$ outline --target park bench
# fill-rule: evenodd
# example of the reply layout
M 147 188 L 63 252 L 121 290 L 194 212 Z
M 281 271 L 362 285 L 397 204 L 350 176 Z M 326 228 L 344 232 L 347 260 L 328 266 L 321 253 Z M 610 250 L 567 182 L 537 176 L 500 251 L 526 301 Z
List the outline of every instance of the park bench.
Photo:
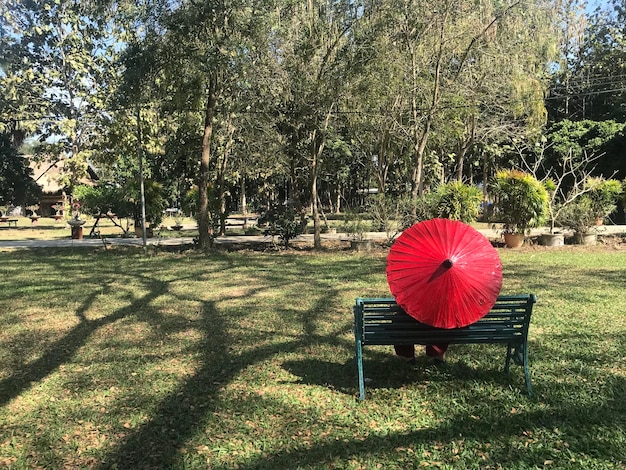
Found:
M 17 226 L 18 219 L 10 219 L 6 217 L 0 217 L 0 222 L 7 223 L 9 228 L 12 224 L 14 227 L 18 227 Z
M 528 295 L 501 295 L 488 313 L 478 321 L 466 327 L 451 329 L 436 328 L 419 322 L 407 314 L 396 303 L 394 298 L 357 298 L 354 308 L 354 328 L 360 399 L 364 400 L 365 396 L 363 362 L 363 347 L 367 345 L 429 345 L 445 343 L 454 344 L 502 344 L 507 346 L 507 351 L 504 372 L 508 374 L 511 361 L 523 367 L 527 392 L 532 397 L 532 392 L 528 362 L 528 351 L 527 338 L 532 309 L 537 297 L 533 293 Z

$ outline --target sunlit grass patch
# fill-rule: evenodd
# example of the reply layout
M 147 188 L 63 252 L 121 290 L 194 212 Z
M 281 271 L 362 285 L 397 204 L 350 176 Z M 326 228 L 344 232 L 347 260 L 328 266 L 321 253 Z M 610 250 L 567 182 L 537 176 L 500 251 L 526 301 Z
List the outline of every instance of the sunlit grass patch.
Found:
M 367 401 L 358 402 L 351 311 L 356 296 L 389 296 L 385 275 L 385 253 L 314 252 L 150 253 L 116 248 L 108 251 L 34 251 L 0 253 L 6 274 L 0 281 L 0 465 L 18 468 L 270 468 L 621 468 L 626 437 L 626 358 L 624 353 L 626 253 L 577 250 L 502 250 L 505 293 L 537 293 L 538 299 L 529 331 L 531 372 L 536 398 L 526 397 L 520 368 L 513 368 L 509 377 L 503 376 L 504 348 L 492 345 L 452 346 L 446 367 L 437 369 L 421 355 L 415 369 L 396 359 L 390 347 L 366 347 Z

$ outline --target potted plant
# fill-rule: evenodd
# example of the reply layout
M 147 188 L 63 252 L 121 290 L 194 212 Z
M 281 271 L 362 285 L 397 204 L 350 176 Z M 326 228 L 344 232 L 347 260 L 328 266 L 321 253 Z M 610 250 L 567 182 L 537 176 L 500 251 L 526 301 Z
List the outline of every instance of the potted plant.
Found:
M 170 228 L 172 228 L 172 230 L 178 231 L 182 230 L 183 226 L 182 223 L 182 219 L 179 217 L 175 217 L 174 221 L 174 225 Z
M 490 189 L 491 194 L 495 199 L 496 215 L 508 247 L 517 247 L 523 244 L 525 236 L 529 233 L 531 228 L 539 227 L 548 213 L 548 195 L 544 186 L 533 175 L 516 170 L 502 170 L 497 173 Z
M 64 205 L 62 201 L 59 201 L 51 206 L 51 208 L 55 211 L 52 215 L 52 216 L 55 220 L 56 221 L 60 221 L 64 216 L 63 212 L 64 210 Z
M 574 243 L 581 244 L 592 245 L 596 243 L 597 239 L 597 233 L 596 226 L 597 214 L 594 209 L 594 204 L 589 195 L 584 194 L 565 207 L 560 213 L 558 221 L 561 225 L 574 231 Z
M 545 246 L 564 246 L 564 233 L 561 231 L 556 229 L 558 218 L 561 211 L 568 203 L 573 202 L 568 198 L 562 199 L 564 198 L 559 197 L 563 191 L 560 191 L 562 181 L 561 179 L 557 182 L 550 178 L 548 178 L 543 183 L 548 195 L 547 204 L 547 218 L 549 222 L 549 232 L 540 235 L 540 243 Z
M 347 213 L 342 226 L 342 231 L 344 231 L 348 237 L 352 249 L 356 251 L 369 251 L 372 247 L 372 241 L 366 238 L 366 232 L 369 226 L 358 211 L 352 211 Z
M 610 179 L 605 179 L 601 177 L 590 177 L 585 182 L 586 193 L 590 200 L 592 205 L 592 209 L 595 213 L 596 217 L 596 225 L 601 225 L 606 217 L 616 210 L 616 203 L 619 199 L 622 193 L 622 185 L 618 180 Z

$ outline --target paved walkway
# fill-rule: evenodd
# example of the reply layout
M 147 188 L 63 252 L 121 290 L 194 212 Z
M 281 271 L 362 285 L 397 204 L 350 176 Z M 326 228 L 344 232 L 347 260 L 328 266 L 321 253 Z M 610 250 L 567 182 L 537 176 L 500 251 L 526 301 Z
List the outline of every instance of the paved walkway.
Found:
M 104 246 L 102 244 L 143 247 L 143 240 L 139 238 L 121 238 L 113 237 L 100 239 L 85 238 L 81 240 L 67 239 L 43 240 L 0 240 L 0 249 L 23 248 L 82 248 Z M 272 244 L 272 237 L 266 236 L 230 236 L 219 237 L 214 240 L 217 245 L 239 244 Z M 156 237 L 147 239 L 147 246 L 168 246 L 193 245 L 193 237 L 160 238 Z M 621 234 L 626 235 L 626 225 L 606 225 L 598 228 L 598 233 L 602 235 L 611 234 Z M 346 233 L 322 234 L 322 240 L 347 240 Z M 490 239 L 499 239 L 500 235 L 497 231 L 490 229 L 481 229 L 480 232 Z M 368 232 L 365 237 L 377 240 L 386 240 L 387 234 L 379 232 Z M 313 234 L 306 234 L 298 236 L 294 241 L 301 241 L 313 243 Z M 546 233 L 546 229 L 536 229 L 531 232 L 531 236 Z

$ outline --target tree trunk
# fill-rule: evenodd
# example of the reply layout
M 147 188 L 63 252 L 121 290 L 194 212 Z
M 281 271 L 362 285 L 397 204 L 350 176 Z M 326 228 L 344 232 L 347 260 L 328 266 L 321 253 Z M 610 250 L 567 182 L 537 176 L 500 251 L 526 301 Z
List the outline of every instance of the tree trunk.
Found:
M 468 124 L 468 133 L 467 138 L 462 141 L 457 159 L 457 165 L 456 180 L 462 183 L 463 177 L 463 168 L 466 154 L 473 144 L 475 139 L 476 119 L 475 113 L 470 116 L 470 121 Z
M 219 191 L 220 213 L 220 228 L 219 232 L 221 236 L 225 236 L 226 216 L 226 212 L 225 189 L 225 177 L 224 175 L 226 163 L 226 157 L 225 155 L 222 162 L 222 166 L 220 170 L 219 181 Z
M 214 75 L 210 81 L 204 116 L 204 130 L 202 142 L 202 148 L 198 189 L 198 208 L 197 221 L 199 232 L 199 248 L 205 250 L 211 248 L 212 238 L 209 232 L 209 217 L 208 198 L 209 170 L 213 125 L 213 118 L 215 114 L 215 110 L 217 98 L 217 81 Z

